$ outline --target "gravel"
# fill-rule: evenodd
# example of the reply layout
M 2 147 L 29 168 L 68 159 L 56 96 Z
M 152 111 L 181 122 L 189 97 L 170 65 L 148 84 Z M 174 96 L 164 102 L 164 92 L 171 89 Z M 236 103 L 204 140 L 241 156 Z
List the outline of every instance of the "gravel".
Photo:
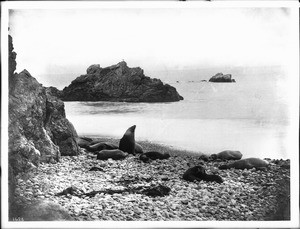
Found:
M 149 163 L 142 163 L 137 156 L 130 155 L 126 159 L 119 161 L 110 160 L 102 161 L 98 160 L 91 154 L 82 149 L 82 155 L 72 157 L 68 156 L 62 157 L 60 162 L 53 164 L 41 163 L 37 169 L 25 175 L 19 175 L 17 181 L 16 196 L 22 201 L 29 201 L 43 199 L 57 203 L 64 207 L 75 220 L 86 221 L 100 220 L 129 221 L 162 220 L 166 221 L 189 220 L 201 221 L 210 220 L 227 220 L 231 221 L 240 220 L 270 220 L 278 217 L 278 193 L 285 196 L 285 206 L 289 200 L 289 193 L 286 189 L 288 185 L 283 186 L 282 182 L 290 182 L 290 170 L 288 166 L 282 166 L 278 163 L 270 163 L 270 167 L 264 171 L 254 169 L 246 170 L 218 170 L 218 166 L 223 162 L 203 162 L 208 174 L 219 174 L 225 181 L 221 184 L 213 182 L 188 182 L 182 179 L 182 175 L 188 168 L 203 163 L 198 156 L 191 155 L 168 148 L 141 141 L 144 150 L 160 150 L 160 152 L 168 152 L 172 155 L 169 159 L 153 161 Z M 124 193 L 106 194 L 100 193 L 92 197 L 84 196 L 79 197 L 71 195 L 56 196 L 56 194 L 71 186 L 81 189 L 85 193 L 95 191 L 111 189 L 115 190 L 143 186 L 159 185 L 170 187 L 171 191 L 168 196 L 160 197 L 151 197 L 141 194 Z M 88 171 L 93 167 L 99 167 L 104 171 Z M 128 179 L 130 182 L 121 182 Z

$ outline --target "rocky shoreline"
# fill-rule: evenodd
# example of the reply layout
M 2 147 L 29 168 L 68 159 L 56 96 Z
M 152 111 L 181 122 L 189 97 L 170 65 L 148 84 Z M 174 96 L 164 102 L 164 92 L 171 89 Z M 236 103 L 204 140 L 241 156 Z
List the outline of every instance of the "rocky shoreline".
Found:
M 138 156 L 130 155 L 123 160 L 97 160 L 95 155 L 81 148 L 81 155 L 75 156 L 63 156 L 59 162 L 47 163 L 42 163 L 35 169 L 25 174 L 19 174 L 16 178 L 16 203 L 22 205 L 40 200 L 47 201 L 61 205 L 74 220 L 86 221 L 97 220 L 130 221 L 209 221 L 235 221 L 290 220 L 289 206 L 290 198 L 289 194 L 290 174 L 290 169 L 288 161 L 269 160 L 271 165 L 265 170 L 248 169 L 242 170 L 232 169 L 219 171 L 218 167 L 225 162 L 219 161 L 212 161 L 204 162 L 195 154 L 170 148 L 149 142 L 137 142 L 143 147 L 144 151 L 155 150 L 163 153 L 167 152 L 172 156 L 168 159 L 151 161 L 150 163 L 145 163 L 139 160 Z M 78 196 L 69 194 L 59 196 L 55 195 L 70 187 L 74 187 L 87 192 L 112 189 L 119 190 L 144 186 L 149 187 L 160 184 L 171 188 L 169 195 L 153 197 L 142 194 L 136 194 L 127 192 L 110 194 L 100 193 L 93 196 Z M 199 181 L 195 182 L 189 182 L 182 179 L 183 173 L 189 168 L 196 165 L 202 165 L 211 174 L 217 174 L 223 178 L 223 183 Z M 98 140 L 108 141 L 117 144 L 119 140 L 103 138 Z M 93 167 L 102 168 L 98 171 L 88 171 Z

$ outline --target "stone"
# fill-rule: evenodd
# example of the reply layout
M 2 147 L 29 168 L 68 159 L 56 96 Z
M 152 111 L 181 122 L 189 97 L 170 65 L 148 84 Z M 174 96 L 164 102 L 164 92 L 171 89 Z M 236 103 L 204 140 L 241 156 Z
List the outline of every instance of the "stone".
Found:
M 16 54 L 13 50 L 12 38 L 9 35 L 9 109 L 8 132 L 9 141 L 8 145 L 9 173 L 9 213 L 10 219 L 15 214 L 14 199 L 15 177 L 20 173 L 26 173 L 37 168 L 40 162 L 60 161 L 61 154 L 78 155 L 78 146 L 74 138 L 77 134 L 71 123 L 66 118 L 63 102 L 54 96 L 33 77 L 30 74 L 26 69 L 19 73 L 15 73 L 16 65 Z
M 209 82 L 216 82 L 220 83 L 225 82 L 237 82 L 234 79 L 233 80 L 231 74 L 222 75 L 224 74 L 222 73 L 217 73 L 216 75 L 212 76 L 209 80 Z
M 61 92 L 60 98 L 65 101 L 108 101 L 131 102 L 168 102 L 179 101 L 183 99 L 183 97 L 179 95 L 175 88 L 167 84 L 163 84 L 161 80 L 155 78 L 153 79 L 144 75 L 144 71 L 139 67 L 132 68 L 128 67 L 126 62 L 122 61 L 115 65 L 103 68 L 98 65 L 91 65 L 87 70 L 87 75 L 82 75 L 73 80 L 70 85 L 64 88 Z
M 20 215 L 24 220 L 25 221 L 66 221 L 73 220 L 73 219 L 64 208 L 57 204 L 47 201 L 39 201 L 27 206 L 22 210 Z
M 9 95 L 9 160 L 13 168 L 15 173 L 23 172 L 39 164 L 40 161 L 49 162 L 52 158 L 59 162 L 61 153 L 71 155 L 77 155 L 79 151 L 75 138 L 77 134 L 71 123 L 66 119 L 63 102 L 47 93 L 47 89 L 42 86 L 26 69 L 21 72 L 10 76 Z

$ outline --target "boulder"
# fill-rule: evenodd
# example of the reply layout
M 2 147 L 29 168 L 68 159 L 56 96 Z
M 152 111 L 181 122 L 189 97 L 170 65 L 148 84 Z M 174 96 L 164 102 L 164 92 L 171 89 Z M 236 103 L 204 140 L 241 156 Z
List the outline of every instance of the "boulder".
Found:
M 46 92 L 47 88 L 43 87 L 27 70 L 23 70 L 21 73 L 12 75 L 9 96 L 9 149 L 12 162 L 17 164 L 13 167 L 23 172 L 23 167 L 31 168 L 40 161 L 49 162 L 53 157 L 57 162 L 61 155 L 79 155 L 79 149 L 76 140 L 77 134 L 72 124 L 66 119 L 65 114 L 64 105 L 62 101 Z
M 52 96 L 59 98 L 60 98 L 62 94 L 60 90 L 55 87 L 51 86 L 49 87 L 47 87 L 47 93 Z
M 45 125 L 47 129 L 52 141 L 58 146 L 62 156 L 74 156 L 79 154 L 79 147 L 76 140 L 78 136 L 73 124 L 66 119 L 64 104 L 61 100 L 56 97 L 51 95 L 48 88 L 46 88 L 47 101 L 46 102 L 46 116 Z
M 73 80 L 70 85 L 64 88 L 60 97 L 63 101 L 108 101 L 131 102 L 170 102 L 182 100 L 184 98 L 179 95 L 175 88 L 167 84 L 163 84 L 161 80 L 157 79 L 153 79 L 144 75 L 144 71 L 139 67 L 132 68 L 128 67 L 126 62 L 123 61 L 118 64 L 103 68 L 98 65 L 91 65 L 87 70 L 87 75 L 82 75 Z
M 234 79 L 233 80 L 231 74 L 222 75 L 224 74 L 222 73 L 217 73 L 216 75 L 212 76 L 209 80 L 209 82 L 237 82 Z
M 34 203 L 26 207 L 21 215 L 21 216 L 24 220 L 25 221 L 67 221 L 74 220 L 64 208 L 58 204 L 47 201 L 38 201 L 40 202 Z

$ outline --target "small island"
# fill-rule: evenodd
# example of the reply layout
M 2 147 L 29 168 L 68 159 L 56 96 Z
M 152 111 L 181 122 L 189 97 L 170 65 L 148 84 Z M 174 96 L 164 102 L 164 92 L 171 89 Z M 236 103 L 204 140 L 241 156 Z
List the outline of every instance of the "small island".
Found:
M 161 80 L 155 78 L 151 78 L 144 75 L 144 71 L 139 67 L 132 68 L 128 67 L 126 62 L 122 61 L 115 65 L 103 68 L 101 68 L 99 64 L 88 67 L 87 74 L 80 76 L 73 80 L 69 86 L 65 87 L 62 91 L 56 94 L 64 101 L 102 101 L 125 102 L 173 102 L 183 100 L 183 97 L 179 95 L 175 88 L 167 84 L 163 84 Z
M 225 74 L 225 75 L 222 73 L 217 73 L 217 74 L 213 76 L 209 79 L 209 82 L 211 82 L 224 83 L 222 82 L 226 83 L 230 82 L 228 83 L 236 82 L 234 78 L 233 80 L 231 74 Z

